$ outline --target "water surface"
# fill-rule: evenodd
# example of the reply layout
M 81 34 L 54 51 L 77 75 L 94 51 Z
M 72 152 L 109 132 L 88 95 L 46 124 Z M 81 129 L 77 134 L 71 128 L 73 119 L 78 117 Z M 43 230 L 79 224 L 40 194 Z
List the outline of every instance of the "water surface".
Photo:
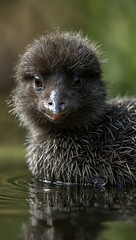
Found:
M 102 240 L 134 240 L 136 235 L 136 188 L 126 189 L 106 188 L 94 188 L 87 186 L 64 186 L 62 185 L 58 186 L 54 185 L 37 183 L 26 169 L 23 171 L 18 170 L 14 171 L 6 171 L 0 174 L 0 240 L 15 240 L 19 239 L 28 240 L 61 240 L 66 239 L 77 240 L 84 239 L 93 240 L 97 239 Z

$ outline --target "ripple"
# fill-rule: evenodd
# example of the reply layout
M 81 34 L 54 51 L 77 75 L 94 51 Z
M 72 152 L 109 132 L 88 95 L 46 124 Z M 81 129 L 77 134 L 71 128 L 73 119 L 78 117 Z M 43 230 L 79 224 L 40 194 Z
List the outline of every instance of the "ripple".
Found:
M 28 204 L 26 200 L 28 196 L 28 187 L 30 179 L 30 175 L 28 172 L 22 171 L 18 171 L 20 172 L 10 172 L 4 173 L 0 175 L 0 211 L 6 208 L 9 208 L 14 209 L 12 208 L 19 209 L 26 208 Z

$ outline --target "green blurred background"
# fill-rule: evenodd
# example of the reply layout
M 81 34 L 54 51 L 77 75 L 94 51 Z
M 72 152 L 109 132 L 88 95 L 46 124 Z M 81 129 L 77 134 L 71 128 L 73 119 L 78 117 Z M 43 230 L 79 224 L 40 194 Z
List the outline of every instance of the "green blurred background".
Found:
M 107 82 L 109 96 L 114 97 L 117 95 L 125 95 L 132 96 L 136 95 L 136 25 L 136 0 L 76 0 L 0 0 L 0 137 L 0 164 L 7 161 L 8 167 L 13 167 L 13 162 L 17 163 L 19 159 L 24 159 L 25 152 L 23 143 L 24 139 L 24 130 L 19 127 L 17 121 L 9 113 L 5 101 L 9 99 L 9 95 L 14 85 L 13 70 L 18 58 L 18 54 L 22 51 L 27 44 L 31 42 L 33 38 L 37 37 L 42 34 L 47 30 L 52 30 L 57 27 L 66 30 L 82 31 L 84 35 L 86 35 L 100 44 L 102 44 L 102 48 L 108 61 L 103 67 L 104 72 L 103 77 Z

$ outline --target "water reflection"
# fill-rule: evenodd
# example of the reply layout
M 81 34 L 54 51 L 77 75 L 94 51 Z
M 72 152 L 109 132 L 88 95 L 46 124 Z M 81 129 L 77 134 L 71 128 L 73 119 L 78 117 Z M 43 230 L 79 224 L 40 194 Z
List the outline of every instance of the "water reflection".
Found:
M 30 217 L 28 221 L 23 226 L 23 239 L 28 240 L 48 239 L 51 240 L 76 239 L 102 239 L 101 233 L 105 232 L 106 226 L 104 223 L 116 221 L 119 225 L 121 221 L 124 221 L 123 224 L 130 223 L 134 224 L 136 217 L 135 203 L 136 197 L 136 193 L 134 189 L 128 190 L 118 190 L 114 188 L 110 189 L 97 189 L 89 187 L 65 186 L 57 186 L 45 185 L 38 183 L 33 180 L 29 187 L 29 207 Z
M 0 240 L 21 240 L 63 240 L 67 239 L 76 240 L 92 239 L 107 240 L 134 240 L 136 235 L 136 188 L 127 189 L 105 188 L 93 188 L 89 186 L 69 186 L 63 185 L 59 186 L 39 183 L 32 179 L 27 170 L 23 172 L 16 172 L 4 173 L 0 175 Z

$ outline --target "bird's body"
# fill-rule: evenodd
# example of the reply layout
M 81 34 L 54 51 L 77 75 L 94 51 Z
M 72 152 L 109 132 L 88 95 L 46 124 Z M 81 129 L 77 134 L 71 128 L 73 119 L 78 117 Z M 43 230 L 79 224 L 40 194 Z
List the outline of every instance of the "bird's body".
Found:
M 117 101 L 107 104 L 108 110 L 101 123 L 93 129 L 84 127 L 80 129 L 69 130 L 65 129 L 59 129 L 53 128 L 42 131 L 37 134 L 37 131 L 30 135 L 30 140 L 28 150 L 28 160 L 29 166 L 33 174 L 40 180 L 51 182 L 79 183 L 81 184 L 104 185 L 107 183 L 114 185 L 130 185 L 135 183 L 136 165 L 136 143 L 135 128 L 136 130 L 135 114 L 131 115 L 136 107 L 136 103 L 134 102 L 123 99 L 123 101 Z
M 97 51 L 96 46 L 78 34 L 70 33 L 58 33 L 48 34 L 38 40 L 26 50 L 25 54 L 21 58 L 16 72 L 17 86 L 13 95 L 13 101 L 14 111 L 29 132 L 28 141 L 28 164 L 33 174 L 38 180 L 52 182 L 101 185 L 109 184 L 116 185 L 134 185 L 136 182 L 136 99 L 116 99 L 113 101 L 107 101 L 105 97 L 105 85 L 101 78 L 101 64 L 97 55 Z

